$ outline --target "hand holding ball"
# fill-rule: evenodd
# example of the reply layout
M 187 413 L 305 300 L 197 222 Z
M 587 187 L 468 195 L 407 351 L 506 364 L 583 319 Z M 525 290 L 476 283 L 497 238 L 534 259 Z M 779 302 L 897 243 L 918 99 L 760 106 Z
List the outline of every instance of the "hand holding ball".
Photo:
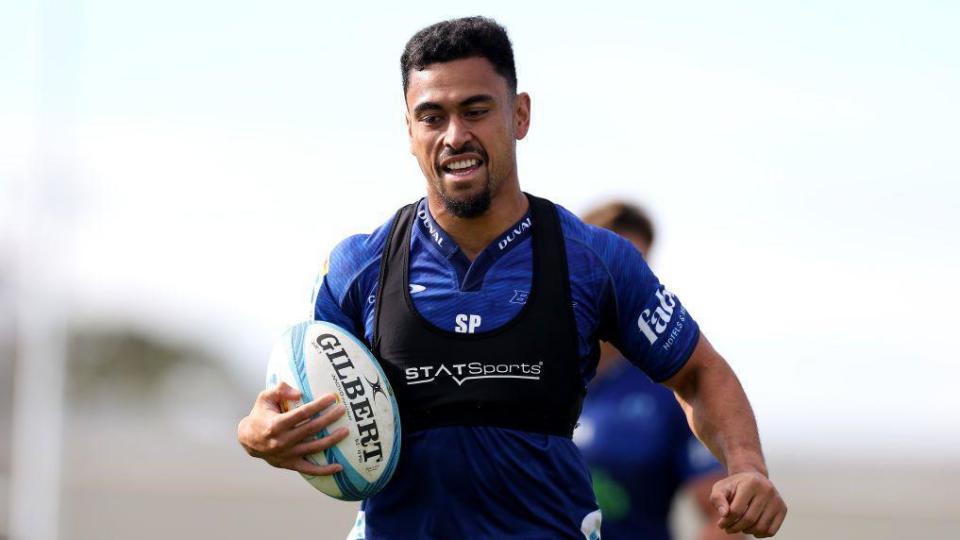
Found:
M 320 440 L 341 428 L 349 430 L 346 438 L 330 448 L 304 457 L 315 465 L 339 464 L 343 469 L 331 475 L 315 476 L 301 472 L 305 479 L 323 493 L 342 500 L 360 500 L 373 495 L 389 481 L 396 467 L 400 450 L 400 423 L 398 407 L 391 387 L 376 359 L 359 340 L 339 326 L 320 321 L 308 321 L 297 324 L 285 332 L 275 346 L 268 365 L 267 386 L 274 387 L 282 381 L 300 392 L 300 399 L 281 401 L 284 410 L 296 409 L 320 396 L 334 394 L 334 403 L 342 404 L 346 412 L 311 438 Z

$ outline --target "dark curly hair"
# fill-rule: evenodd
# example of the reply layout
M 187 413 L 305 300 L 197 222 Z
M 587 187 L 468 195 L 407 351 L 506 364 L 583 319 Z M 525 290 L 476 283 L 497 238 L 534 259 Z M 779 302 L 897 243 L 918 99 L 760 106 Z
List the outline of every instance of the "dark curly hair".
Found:
M 431 64 L 475 57 L 483 57 L 490 61 L 497 73 L 505 78 L 512 94 L 516 94 L 517 80 L 512 46 L 504 28 L 495 21 L 486 17 L 475 16 L 444 21 L 429 26 L 416 33 L 407 43 L 401 58 L 401 65 L 403 89 L 406 95 L 411 69 L 422 70 Z
M 584 214 L 581 219 L 586 223 L 608 229 L 619 234 L 630 233 L 638 235 L 643 238 L 648 247 L 652 247 L 655 237 L 655 228 L 652 221 L 646 212 L 638 206 L 622 201 L 613 201 L 602 205 Z

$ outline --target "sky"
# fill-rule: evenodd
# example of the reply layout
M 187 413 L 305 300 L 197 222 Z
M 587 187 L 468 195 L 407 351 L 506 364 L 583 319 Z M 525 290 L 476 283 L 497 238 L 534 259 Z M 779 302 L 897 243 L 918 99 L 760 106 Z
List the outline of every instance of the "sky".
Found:
M 531 93 L 532 131 L 518 147 L 521 186 L 577 212 L 619 195 L 649 208 L 662 232 L 650 263 L 737 371 L 753 402 L 768 451 L 816 456 L 873 456 L 884 459 L 946 459 L 960 451 L 960 364 L 953 341 L 960 261 L 960 5 L 950 2 L 598 2 L 552 3 L 549 11 L 513 2 L 485 2 L 482 12 L 506 25 L 515 48 L 520 90 Z M 372 230 L 402 205 L 423 195 L 423 180 L 407 146 L 398 62 L 404 42 L 419 28 L 443 18 L 476 14 L 439 2 L 322 5 L 316 2 L 149 2 L 37 0 L 4 3 L 0 10 L 0 251 L 0 257 L 31 257 L 45 269 L 33 285 L 57 292 L 56 308 L 81 321 L 132 324 L 164 335 L 193 337 L 222 352 L 243 376 L 260 381 L 274 337 L 309 313 L 309 290 L 327 252 L 344 236 Z

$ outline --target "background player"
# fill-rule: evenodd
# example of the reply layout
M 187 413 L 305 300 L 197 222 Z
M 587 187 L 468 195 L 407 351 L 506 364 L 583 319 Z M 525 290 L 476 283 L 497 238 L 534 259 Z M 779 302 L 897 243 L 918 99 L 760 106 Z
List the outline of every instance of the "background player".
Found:
M 668 522 L 672 503 L 679 492 L 689 492 L 706 521 L 699 532 L 698 540 L 737 540 L 743 535 L 729 535 L 715 525 L 720 517 L 710 500 L 711 487 L 725 475 L 722 466 L 692 434 L 683 413 L 670 390 L 653 382 L 639 370 L 635 369 L 613 345 L 603 342 L 596 377 L 589 384 L 579 425 L 573 436 L 591 470 L 595 494 L 603 514 L 603 537 L 607 540 L 642 538 L 646 540 L 669 540 L 671 536 Z M 583 222 L 610 230 L 629 240 L 647 260 L 655 237 L 654 227 L 648 215 L 636 206 L 622 202 L 610 202 L 582 215 Z
M 489 19 L 474 17 L 441 22 L 419 31 L 408 43 L 400 60 L 410 145 L 426 180 L 426 198 L 401 209 L 394 218 L 372 233 L 347 238 L 330 255 L 329 270 L 316 292 L 315 317 L 347 327 L 370 343 L 397 393 L 404 433 L 399 465 L 384 490 L 363 502 L 356 533 L 375 538 L 595 538 L 601 521 L 584 462 L 570 437 L 578 416 L 583 387 L 595 370 L 600 338 L 612 341 L 643 371 L 677 390 L 697 432 L 725 462 L 731 474 L 714 486 L 712 500 L 722 511 L 721 528 L 770 536 L 779 529 L 787 509 L 767 475 L 752 410 L 734 373 L 703 336 L 679 300 L 660 283 L 631 244 L 610 232 L 586 225 L 564 209 L 520 191 L 515 147 L 530 128 L 531 98 L 518 91 L 512 48 L 504 29 Z M 250 414 L 238 426 L 238 438 L 249 453 L 274 465 L 313 474 L 331 474 L 337 468 L 319 469 L 301 457 L 343 437 L 335 434 L 315 442 L 301 442 L 304 427 L 317 431 L 331 420 L 323 416 L 298 427 L 298 412 L 278 413 L 278 404 L 292 389 L 280 387 L 261 392 Z M 306 405 L 319 412 L 323 403 Z

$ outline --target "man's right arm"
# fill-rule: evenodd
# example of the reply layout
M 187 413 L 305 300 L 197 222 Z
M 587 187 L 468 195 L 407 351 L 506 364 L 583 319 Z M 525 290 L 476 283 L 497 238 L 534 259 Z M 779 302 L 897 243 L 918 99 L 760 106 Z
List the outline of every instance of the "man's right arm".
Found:
M 257 396 L 250 414 L 241 420 L 238 426 L 238 440 L 249 455 L 259 458 L 274 466 L 316 476 L 333 474 L 342 469 L 339 465 L 318 466 L 307 460 L 306 456 L 323 451 L 343 440 L 348 434 L 347 428 L 340 428 L 320 439 L 315 436 L 344 414 L 344 406 L 334 402 L 334 394 L 328 394 L 293 410 L 288 410 L 287 402 L 300 400 L 301 393 L 283 382 L 264 391 Z M 357 287 L 359 274 L 356 268 L 368 268 L 378 252 L 371 244 L 369 235 L 359 235 L 349 238 L 333 249 L 318 281 L 313 295 L 310 318 L 330 322 L 355 331 L 362 331 L 363 310 L 358 299 L 366 296 Z M 371 276 L 365 275 L 367 283 Z
M 241 420 L 238 426 L 238 440 L 250 456 L 262 459 L 275 467 L 284 468 L 315 476 L 334 474 L 340 470 L 339 466 L 318 467 L 306 459 L 308 455 L 325 450 L 343 439 L 349 433 L 346 428 L 339 429 L 325 437 L 318 439 L 314 437 L 344 413 L 343 406 L 333 402 L 333 394 L 322 396 L 296 409 L 288 410 L 287 402 L 299 401 L 301 394 L 298 390 L 282 382 L 275 386 L 265 390 L 257 396 L 250 414 Z M 311 318 L 328 321 L 350 328 L 351 317 L 344 313 L 331 290 L 329 280 L 322 276 L 319 287 L 313 296 L 313 312 Z

